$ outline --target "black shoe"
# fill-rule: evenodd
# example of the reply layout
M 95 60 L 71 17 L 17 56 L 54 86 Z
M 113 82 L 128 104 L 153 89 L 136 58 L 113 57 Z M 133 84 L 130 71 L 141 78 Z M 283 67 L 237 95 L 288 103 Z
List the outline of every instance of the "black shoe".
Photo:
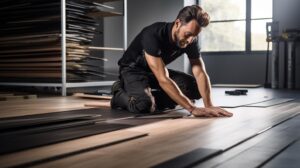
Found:
M 111 100 L 110 103 L 112 109 L 126 109 L 128 104 L 128 99 L 129 99 L 127 95 L 123 90 L 122 88 L 119 88 L 119 90 L 115 91 Z
M 112 85 L 111 90 L 111 94 L 114 95 L 118 92 L 121 87 L 121 82 L 122 81 L 119 80 L 115 81 Z
M 119 97 L 117 95 L 121 88 L 121 82 L 122 81 L 119 80 L 115 81 L 112 85 L 111 89 L 111 93 L 113 96 L 110 102 L 111 107 L 112 109 L 116 109 L 120 107 L 116 104 L 115 99 L 117 97 Z

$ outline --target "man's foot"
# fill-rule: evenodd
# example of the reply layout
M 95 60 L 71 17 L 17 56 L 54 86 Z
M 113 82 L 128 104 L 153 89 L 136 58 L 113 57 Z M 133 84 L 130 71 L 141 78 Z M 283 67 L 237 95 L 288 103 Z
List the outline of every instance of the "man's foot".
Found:
M 121 82 L 122 81 L 119 80 L 115 81 L 112 85 L 111 90 L 111 94 L 114 95 L 120 90 L 121 86 Z
M 111 93 L 113 96 L 110 102 L 111 108 L 114 109 L 118 108 L 118 106 L 117 106 L 115 101 L 116 95 L 120 90 L 121 86 L 121 82 L 122 81 L 118 80 L 114 82 L 111 88 Z

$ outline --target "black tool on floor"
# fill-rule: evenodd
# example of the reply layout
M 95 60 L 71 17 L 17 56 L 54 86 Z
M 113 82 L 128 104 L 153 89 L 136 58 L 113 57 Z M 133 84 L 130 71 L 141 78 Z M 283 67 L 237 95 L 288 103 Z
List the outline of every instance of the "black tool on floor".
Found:
M 247 95 L 248 90 L 244 89 L 235 89 L 237 90 L 225 91 L 225 94 L 230 95 Z

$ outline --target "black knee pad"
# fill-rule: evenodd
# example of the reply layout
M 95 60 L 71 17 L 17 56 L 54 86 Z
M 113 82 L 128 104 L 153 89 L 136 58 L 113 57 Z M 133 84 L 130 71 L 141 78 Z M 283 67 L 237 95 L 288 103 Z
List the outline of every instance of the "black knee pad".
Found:
M 136 97 L 135 100 L 135 112 L 138 113 L 148 113 L 150 112 L 154 102 L 152 102 L 151 97 L 147 95 L 143 95 L 143 96 Z

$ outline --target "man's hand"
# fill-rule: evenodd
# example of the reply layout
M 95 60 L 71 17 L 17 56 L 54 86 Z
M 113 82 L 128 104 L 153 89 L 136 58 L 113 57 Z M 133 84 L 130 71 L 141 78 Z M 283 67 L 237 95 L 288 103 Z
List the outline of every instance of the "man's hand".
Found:
M 219 107 L 211 107 L 205 108 L 198 107 L 194 108 L 191 112 L 195 117 L 231 117 L 233 114 Z

